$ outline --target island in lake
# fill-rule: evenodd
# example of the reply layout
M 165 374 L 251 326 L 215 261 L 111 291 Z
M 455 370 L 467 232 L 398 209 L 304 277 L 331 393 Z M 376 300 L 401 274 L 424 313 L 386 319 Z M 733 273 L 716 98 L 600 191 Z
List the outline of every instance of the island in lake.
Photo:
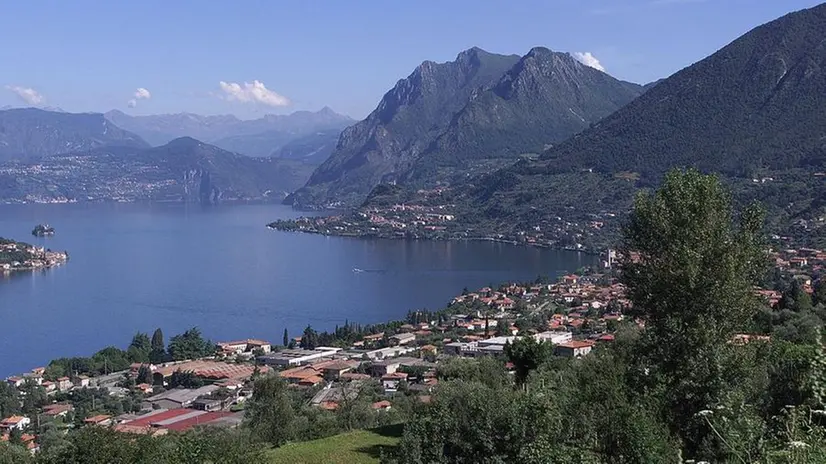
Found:
M 0 272 L 22 271 L 48 268 L 62 263 L 68 260 L 68 252 L 54 251 L 41 247 L 0 237 Z
M 55 231 L 53 227 L 52 227 L 47 224 L 38 224 L 32 231 L 32 235 L 38 237 L 50 236 L 54 235 Z

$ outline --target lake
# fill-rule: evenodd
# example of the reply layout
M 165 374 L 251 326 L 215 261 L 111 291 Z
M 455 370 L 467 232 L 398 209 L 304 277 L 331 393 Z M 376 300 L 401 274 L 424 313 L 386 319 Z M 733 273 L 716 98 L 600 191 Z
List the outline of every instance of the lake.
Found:
M 275 219 L 296 217 L 298 213 L 282 205 L 246 205 L 203 208 L 199 206 L 128 204 L 0 205 L 0 236 L 70 252 L 69 263 L 46 271 L 0 277 L 0 377 L 43 366 L 51 359 L 64 356 L 87 356 L 108 345 L 125 348 L 136 331 L 150 332 L 160 326 L 167 338 L 196 325 L 213 341 L 255 337 L 280 343 L 285 326 L 296 337 L 308 323 L 318 330 L 329 329 L 348 320 L 367 324 L 402 318 L 412 308 L 440 309 L 466 286 L 472 289 L 513 280 L 531 280 L 540 274 L 556 275 L 597 263 L 597 256 L 483 242 L 445 242 L 374 240 L 318 236 L 269 230 L 264 225 Z M 37 223 L 48 223 L 57 229 L 55 237 L 35 238 L 29 233 Z

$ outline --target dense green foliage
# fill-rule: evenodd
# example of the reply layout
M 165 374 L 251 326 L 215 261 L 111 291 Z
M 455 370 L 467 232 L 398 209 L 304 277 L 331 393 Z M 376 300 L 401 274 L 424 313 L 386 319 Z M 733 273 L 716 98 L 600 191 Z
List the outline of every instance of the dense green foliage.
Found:
M 11 462 L 18 464 L 34 463 L 43 464 L 108 464 L 119 463 L 172 464 L 205 463 L 220 464 L 264 462 L 263 448 L 252 443 L 248 435 L 242 430 L 226 430 L 209 428 L 199 429 L 181 434 L 175 433 L 158 437 L 124 434 L 102 427 L 85 427 L 65 437 L 58 437 L 33 458 L 29 453 L 17 455 Z M 0 457 L 5 454 L 0 450 Z
M 807 319 L 815 334 L 812 340 L 785 341 L 776 331 L 772 342 L 731 343 L 733 334 L 762 324 L 765 331 L 785 311 L 795 312 L 798 322 L 807 311 L 816 316 L 818 311 L 793 284 L 788 284 L 782 308 L 763 309 L 751 287 L 764 277 L 766 266 L 760 211 L 750 208 L 735 212 L 730 197 L 717 178 L 700 175 L 695 171 L 669 173 L 660 191 L 638 196 L 633 213 L 623 232 L 623 279 L 633 304 L 633 316 L 645 324 L 643 329 L 632 324 L 621 327 L 614 343 L 582 359 L 564 360 L 541 355 L 540 344 L 528 342 L 511 345 L 507 350 L 520 382 L 486 382 L 480 361 L 462 360 L 440 367 L 441 382 L 431 406 L 414 415 L 391 462 L 660 463 L 691 459 L 716 462 L 819 463 L 826 455 L 826 440 L 817 415 L 823 406 L 824 349 L 819 334 L 824 321 Z
M 198 327 L 193 327 L 182 334 L 174 336 L 170 339 L 168 350 L 169 355 L 171 359 L 176 361 L 190 359 L 197 359 L 211 355 L 216 352 L 216 346 L 210 341 L 203 338 Z
M 794 166 L 823 167 L 823 149 L 820 137 L 826 118 L 820 109 L 826 102 L 826 81 L 822 67 L 826 56 L 819 45 L 826 36 L 826 6 L 821 6 L 790 14 L 754 29 L 712 55 L 662 81 L 634 102 L 578 136 L 546 153 L 550 169 L 591 168 L 604 172 L 632 171 L 655 177 L 673 166 L 695 166 L 703 169 L 750 177 L 760 169 L 784 169 Z

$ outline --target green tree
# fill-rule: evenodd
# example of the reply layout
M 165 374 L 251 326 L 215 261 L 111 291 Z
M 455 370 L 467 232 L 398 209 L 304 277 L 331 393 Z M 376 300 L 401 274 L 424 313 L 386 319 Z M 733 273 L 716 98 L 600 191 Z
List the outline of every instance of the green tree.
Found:
M 16 427 L 10 429 L 8 440 L 9 444 L 13 446 L 25 446 L 22 437 L 22 430 Z
M 511 336 L 510 330 L 510 326 L 511 322 L 507 317 L 503 317 L 497 320 L 495 336 Z
M 796 279 L 792 279 L 791 283 L 786 291 L 783 292 L 781 300 L 779 303 L 780 309 L 788 309 L 797 312 L 807 311 L 812 309 L 812 298 L 804 289 L 800 281 Z
M 191 359 L 197 359 L 215 354 L 215 346 L 210 342 L 202 337 L 200 330 L 196 326 L 182 334 L 174 336 L 170 339 L 168 350 L 169 357 L 176 361 Z
M 302 336 L 299 346 L 304 349 L 308 349 L 310 350 L 315 349 L 318 345 L 319 339 L 318 334 L 309 324 L 305 329 Z
M 101 374 L 105 374 L 128 369 L 131 363 L 127 352 L 115 347 L 107 347 L 94 354 L 91 359 L 93 372 Z
M 152 350 L 165 350 L 165 343 L 163 333 L 161 329 L 157 328 L 154 332 L 151 339 L 151 346 L 150 346 Z
M 20 412 L 20 401 L 18 393 L 14 387 L 5 382 L 0 382 L 0 416 L 4 418 L 16 414 Z
M 826 305 L 826 279 L 822 278 L 815 283 L 814 288 L 814 293 L 812 297 L 813 304 L 821 304 Z
M 248 427 L 256 439 L 278 446 L 288 441 L 294 437 L 296 416 L 291 396 L 286 383 L 280 378 L 273 376 L 266 376 L 256 379 L 253 389 L 253 394 L 245 409 L 245 420 Z
M 20 391 L 23 398 L 22 410 L 25 414 L 34 415 L 41 407 L 49 402 L 45 389 L 32 380 L 26 380 L 21 387 Z
M 31 454 L 25 447 L 18 445 L 14 445 L 8 442 L 0 441 L 0 464 L 25 464 L 34 462 L 34 458 Z
M 131 362 L 149 362 L 149 355 L 152 348 L 150 338 L 146 333 L 139 332 L 134 335 L 130 344 L 127 350 L 128 356 Z
M 136 379 L 136 383 L 140 384 L 144 383 L 151 384 L 152 382 L 152 375 L 151 371 L 147 365 L 141 365 L 138 371 Z
M 175 388 L 180 387 L 192 389 L 193 388 L 197 388 L 203 386 L 203 381 L 199 378 L 191 371 L 185 371 L 177 370 L 172 373 L 169 382 L 169 388 Z
M 290 341 L 287 328 L 285 328 L 283 334 L 283 339 L 282 343 L 284 347 L 287 347 L 288 346 Z
M 674 432 L 682 436 L 690 453 L 706 436 L 689 436 L 690 425 L 698 413 L 719 403 L 733 386 L 728 380 L 724 361 L 732 335 L 747 324 L 759 305 L 752 287 L 764 274 L 767 262 L 762 233 L 762 214 L 756 207 L 749 207 L 735 215 L 730 197 L 716 176 L 705 176 L 694 170 L 683 171 L 673 170 L 666 176 L 661 188 L 654 193 L 640 193 L 635 200 L 633 212 L 624 230 L 622 246 L 621 280 L 627 287 L 627 295 L 633 304 L 628 313 L 645 321 L 646 326 L 638 351 L 640 355 L 640 377 L 649 388 L 664 392 L 665 417 Z
M 504 351 L 509 360 L 514 364 L 517 385 L 524 385 L 527 378 L 530 372 L 538 368 L 541 364 L 550 359 L 553 355 L 553 348 L 551 344 L 543 341 L 538 341 L 532 337 L 528 336 L 515 339 L 513 343 L 506 343 Z
M 151 348 L 149 357 L 149 361 L 154 364 L 158 364 L 164 362 L 166 359 L 166 354 L 164 338 L 162 330 L 158 327 L 154 332 L 151 341 Z

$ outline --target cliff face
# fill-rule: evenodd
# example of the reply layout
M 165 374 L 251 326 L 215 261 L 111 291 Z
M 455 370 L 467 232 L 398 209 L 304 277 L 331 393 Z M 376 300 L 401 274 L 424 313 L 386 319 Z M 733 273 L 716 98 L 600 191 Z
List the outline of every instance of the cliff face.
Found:
M 294 196 L 297 203 L 323 203 L 344 198 L 359 199 L 379 183 L 395 180 L 402 171 L 421 155 L 450 122 L 453 115 L 465 105 L 473 92 L 480 88 L 492 85 L 508 69 L 519 60 L 517 55 L 506 56 L 493 54 L 474 48 L 460 53 L 455 61 L 444 63 L 424 62 L 386 93 L 376 108 L 367 118 L 343 131 L 330 158 L 315 171 L 304 189 Z
M 439 64 L 425 62 L 387 93 L 370 116 L 342 133 L 335 151 L 313 174 L 306 186 L 288 200 L 299 206 L 322 205 L 335 202 L 354 204 L 364 199 L 372 188 L 382 183 L 398 183 L 414 187 L 430 186 L 441 183 L 452 183 L 459 178 L 511 163 L 524 153 L 536 153 L 580 131 L 631 101 L 643 91 L 641 86 L 619 81 L 602 72 L 583 65 L 567 54 L 554 52 L 544 48 L 535 48 L 523 57 L 494 55 L 478 49 L 471 49 L 461 53 L 454 62 Z

